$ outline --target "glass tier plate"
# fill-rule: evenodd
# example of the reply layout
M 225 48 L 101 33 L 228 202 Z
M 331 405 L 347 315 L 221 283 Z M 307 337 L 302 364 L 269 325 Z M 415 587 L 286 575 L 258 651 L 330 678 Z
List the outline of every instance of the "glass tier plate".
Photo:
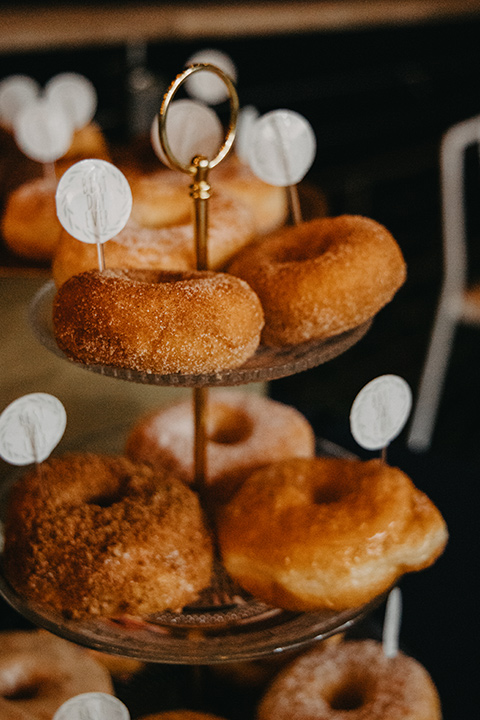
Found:
M 205 592 L 198 602 L 180 613 L 165 612 L 144 618 L 90 618 L 78 620 L 67 619 L 54 610 L 37 604 L 18 594 L 0 572 L 0 595 L 19 613 L 31 622 L 71 641 L 108 653 L 130 657 L 149 662 L 172 664 L 203 665 L 256 659 L 287 650 L 299 648 L 306 644 L 346 630 L 362 619 L 384 601 L 384 595 L 375 598 L 368 604 L 341 612 L 291 612 L 267 606 L 235 587 L 219 565 L 216 573 L 214 585 Z M 9 490 L 23 470 L 16 468 L 2 485 L 0 497 L 0 512 L 3 517 Z M 319 439 L 318 454 L 347 456 L 346 451 L 334 444 Z M 3 541 L 3 525 L 0 525 L 0 540 Z
M 317 366 L 335 358 L 357 343 L 366 333 L 371 326 L 372 320 L 367 321 L 354 329 L 325 340 L 310 342 L 295 346 L 275 347 L 260 347 L 254 355 L 240 368 L 202 375 L 180 374 L 162 375 L 104 365 L 87 365 L 73 361 L 58 347 L 54 336 L 52 318 L 52 304 L 56 291 L 53 281 L 49 281 L 42 286 L 33 299 L 30 308 L 30 322 L 37 337 L 44 346 L 56 355 L 78 366 L 100 374 L 143 384 L 190 387 L 211 386 L 229 386 L 273 380 L 292 375 Z

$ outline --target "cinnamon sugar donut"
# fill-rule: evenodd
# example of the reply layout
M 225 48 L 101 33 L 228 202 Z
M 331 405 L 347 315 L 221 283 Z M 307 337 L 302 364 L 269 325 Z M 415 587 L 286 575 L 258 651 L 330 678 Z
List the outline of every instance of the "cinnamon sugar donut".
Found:
M 329 338 L 358 326 L 372 317 L 391 300 L 394 294 L 405 281 L 406 267 L 401 251 L 391 234 L 379 223 L 365 217 L 345 215 L 333 218 L 319 218 L 283 229 L 241 251 L 228 268 L 229 272 L 247 281 L 259 296 L 265 313 L 265 326 L 261 341 L 268 345 L 288 345 Z
M 446 525 L 439 511 L 402 471 L 377 460 L 367 461 L 321 457 L 312 459 L 292 459 L 272 464 L 255 472 L 247 479 L 228 505 L 221 509 L 218 520 L 218 538 L 224 565 L 229 573 L 243 588 L 270 605 L 296 611 L 329 609 L 339 611 L 363 605 L 387 590 L 404 573 L 422 569 L 432 564 L 444 549 L 447 539 Z
M 323 649 L 320 645 L 296 659 L 276 677 L 262 698 L 257 711 L 257 720 L 377 720 L 441 720 L 442 716 L 439 697 L 435 685 L 425 668 L 414 659 L 400 652 L 393 658 L 386 658 L 381 644 L 373 640 L 349 641 Z
M 192 202 L 186 187 L 182 193 L 178 187 L 175 193 L 169 193 L 168 184 L 161 187 L 162 200 L 155 206 L 146 206 L 134 195 L 131 217 L 122 231 L 104 245 L 105 262 L 107 267 L 127 269 L 131 268 L 155 270 L 193 270 L 197 267 L 192 212 Z M 223 266 L 243 247 L 254 238 L 254 230 L 251 214 L 247 207 L 218 192 L 209 202 L 208 251 L 209 268 L 215 270 Z M 66 231 L 62 231 L 52 266 L 52 274 L 57 288 L 71 276 L 98 266 L 96 245 L 83 243 L 70 236 Z
M 125 458 L 86 454 L 71 454 L 48 460 L 22 477 L 14 486 L 8 504 L 5 531 L 4 568 L 6 577 L 19 594 L 68 617 L 136 615 L 141 616 L 170 609 L 176 611 L 197 598 L 200 591 L 209 585 L 212 561 L 212 546 L 197 496 L 173 474 L 133 463 Z
M 226 274 L 206 271 L 177 273 L 173 272 L 107 270 L 102 272 L 92 270 L 72 277 L 60 287 L 54 299 L 53 318 L 55 337 L 60 348 L 70 357 L 85 364 L 101 364 L 163 374 L 175 373 L 200 374 L 238 367 L 252 355 L 258 346 L 263 322 L 261 306 L 255 294 L 245 282 Z
M 0 632 L 0 717 L 4 720 L 50 720 L 58 708 L 70 698 L 85 692 L 99 692 L 113 694 L 113 687 L 108 671 L 90 657 L 86 650 L 43 630 L 23 630 Z
M 8 195 L 1 222 L 1 230 L 6 246 L 16 255 L 26 259 L 38 261 L 50 261 L 57 246 L 62 228 L 57 216 L 55 200 L 56 180 L 51 178 L 41 177 L 21 184 Z
M 273 461 L 291 457 L 313 457 L 315 452 L 315 441 L 313 429 L 305 417 L 294 408 L 268 398 L 253 393 L 222 389 L 209 391 L 206 409 L 206 489 L 215 503 L 224 502 L 230 498 L 245 478 L 256 469 Z M 187 483 L 194 481 L 194 444 L 195 428 L 193 403 L 187 400 L 148 414 L 139 420 L 129 434 L 126 443 L 126 454 L 134 460 L 171 468 Z

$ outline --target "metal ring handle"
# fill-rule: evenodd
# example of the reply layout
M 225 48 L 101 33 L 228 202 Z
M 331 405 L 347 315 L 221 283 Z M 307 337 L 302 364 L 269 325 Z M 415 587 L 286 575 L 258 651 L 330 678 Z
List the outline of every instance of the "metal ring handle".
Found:
M 231 149 L 235 137 L 239 105 L 239 101 L 235 86 L 230 77 L 219 68 L 211 64 L 203 63 L 189 66 L 176 77 L 165 94 L 159 113 L 159 137 L 162 149 L 171 165 L 178 170 L 191 174 L 193 172 L 192 165 L 183 164 L 175 158 L 169 144 L 166 131 L 166 119 L 169 106 L 178 90 L 192 74 L 202 71 L 209 71 L 220 77 L 227 87 L 230 109 L 230 121 L 225 139 L 216 157 L 208 161 L 209 169 L 213 168 L 221 162 Z

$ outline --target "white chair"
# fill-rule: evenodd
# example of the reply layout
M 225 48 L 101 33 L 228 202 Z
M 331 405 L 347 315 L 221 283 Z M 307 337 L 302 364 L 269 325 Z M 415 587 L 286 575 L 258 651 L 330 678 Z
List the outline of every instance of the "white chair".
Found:
M 407 446 L 413 451 L 425 451 L 430 447 L 447 368 L 453 344 L 456 325 L 460 323 L 480 325 L 480 286 L 468 287 L 467 228 L 465 194 L 465 150 L 474 145 L 480 146 L 480 115 L 454 125 L 443 135 L 440 151 L 440 168 L 443 246 L 443 282 L 426 358 L 419 386 L 418 395 L 407 439 Z

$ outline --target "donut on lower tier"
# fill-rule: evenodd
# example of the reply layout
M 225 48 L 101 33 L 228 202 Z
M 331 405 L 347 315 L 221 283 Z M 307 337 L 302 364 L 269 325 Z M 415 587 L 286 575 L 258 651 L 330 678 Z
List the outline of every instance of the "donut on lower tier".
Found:
M 261 341 L 268 345 L 288 345 L 329 338 L 358 326 L 370 319 L 391 300 L 406 279 L 406 267 L 400 248 L 388 230 L 375 221 L 365 217 L 343 215 L 338 217 L 320 218 L 291 227 L 284 228 L 266 238 L 247 247 L 236 256 L 228 267 L 229 272 L 247 281 L 260 298 L 265 316 L 265 325 Z
M 176 189 L 181 198 L 174 201 L 170 198 L 169 185 L 162 187 L 163 199 L 153 218 L 141 205 L 138 200 L 134 200 L 131 217 L 122 231 L 104 245 L 105 262 L 107 267 L 127 269 L 132 268 L 154 270 L 194 270 L 197 266 L 196 252 L 192 214 L 192 201 L 186 188 L 183 195 Z M 217 192 L 209 201 L 208 224 L 208 266 L 212 271 L 222 267 L 242 248 L 254 238 L 254 229 L 251 213 L 245 205 Z M 54 255 L 52 266 L 53 279 L 58 287 L 70 277 L 81 272 L 98 267 L 97 249 L 95 245 L 80 242 L 63 230 Z
M 225 720 L 222 718 L 213 714 L 200 711 L 178 709 L 176 710 L 169 710 L 157 713 L 151 714 L 147 716 L 143 716 L 138 720 Z
M 126 458 L 86 454 L 73 454 L 47 460 L 25 475 L 14 485 L 8 505 L 5 530 L 4 567 L 6 577 L 19 594 L 68 617 L 145 615 L 166 610 L 179 611 L 210 584 L 212 561 L 212 544 L 196 494 L 171 473 L 133 463 Z
M 180 373 L 191 374 L 210 373 L 241 366 L 258 348 L 263 324 L 263 313 L 257 296 L 245 282 L 226 274 L 207 271 L 178 272 L 106 270 L 102 272 L 91 270 L 72 277 L 59 288 L 54 300 L 53 315 L 54 333 L 58 345 L 69 357 L 86 364 L 100 364 L 162 374 Z
M 305 417 L 294 408 L 252 392 L 213 389 L 208 392 L 206 410 L 206 477 L 208 494 L 215 503 L 227 501 L 247 476 L 256 469 L 271 462 L 290 457 L 313 457 L 315 453 L 315 441 L 313 429 Z M 126 455 L 137 461 L 172 468 L 187 484 L 194 481 L 194 458 L 195 428 L 193 403 L 187 400 L 153 412 L 140 419 L 129 434 L 126 444 Z
M 446 525 L 439 511 L 402 471 L 377 460 L 368 461 L 320 457 L 312 459 L 292 459 L 272 464 L 251 474 L 230 502 L 220 511 L 218 519 L 218 540 L 224 564 L 230 575 L 247 591 L 272 606 L 296 611 L 323 610 L 341 611 L 363 605 L 389 589 L 404 573 L 423 569 L 431 565 L 442 552 L 448 539 Z
M 56 184 L 56 179 L 41 177 L 21 184 L 8 195 L 1 222 L 1 232 L 6 245 L 15 255 L 29 260 L 40 261 L 50 261 L 53 255 L 59 240 L 62 228 L 57 216 L 55 200 Z
M 259 703 L 256 720 L 392 720 L 441 720 L 442 715 L 438 692 L 429 674 L 423 666 L 412 658 L 400 652 L 393 658 L 386 657 L 381 644 L 373 640 L 355 641 L 351 640 L 324 649 L 321 645 L 297 658 L 275 678 Z
M 86 650 L 43 630 L 17 630 L 0 632 L 0 717 L 4 720 L 51 720 L 58 708 L 70 698 L 82 693 L 91 692 L 99 692 L 113 694 L 113 688 L 109 672 L 93 659 Z

